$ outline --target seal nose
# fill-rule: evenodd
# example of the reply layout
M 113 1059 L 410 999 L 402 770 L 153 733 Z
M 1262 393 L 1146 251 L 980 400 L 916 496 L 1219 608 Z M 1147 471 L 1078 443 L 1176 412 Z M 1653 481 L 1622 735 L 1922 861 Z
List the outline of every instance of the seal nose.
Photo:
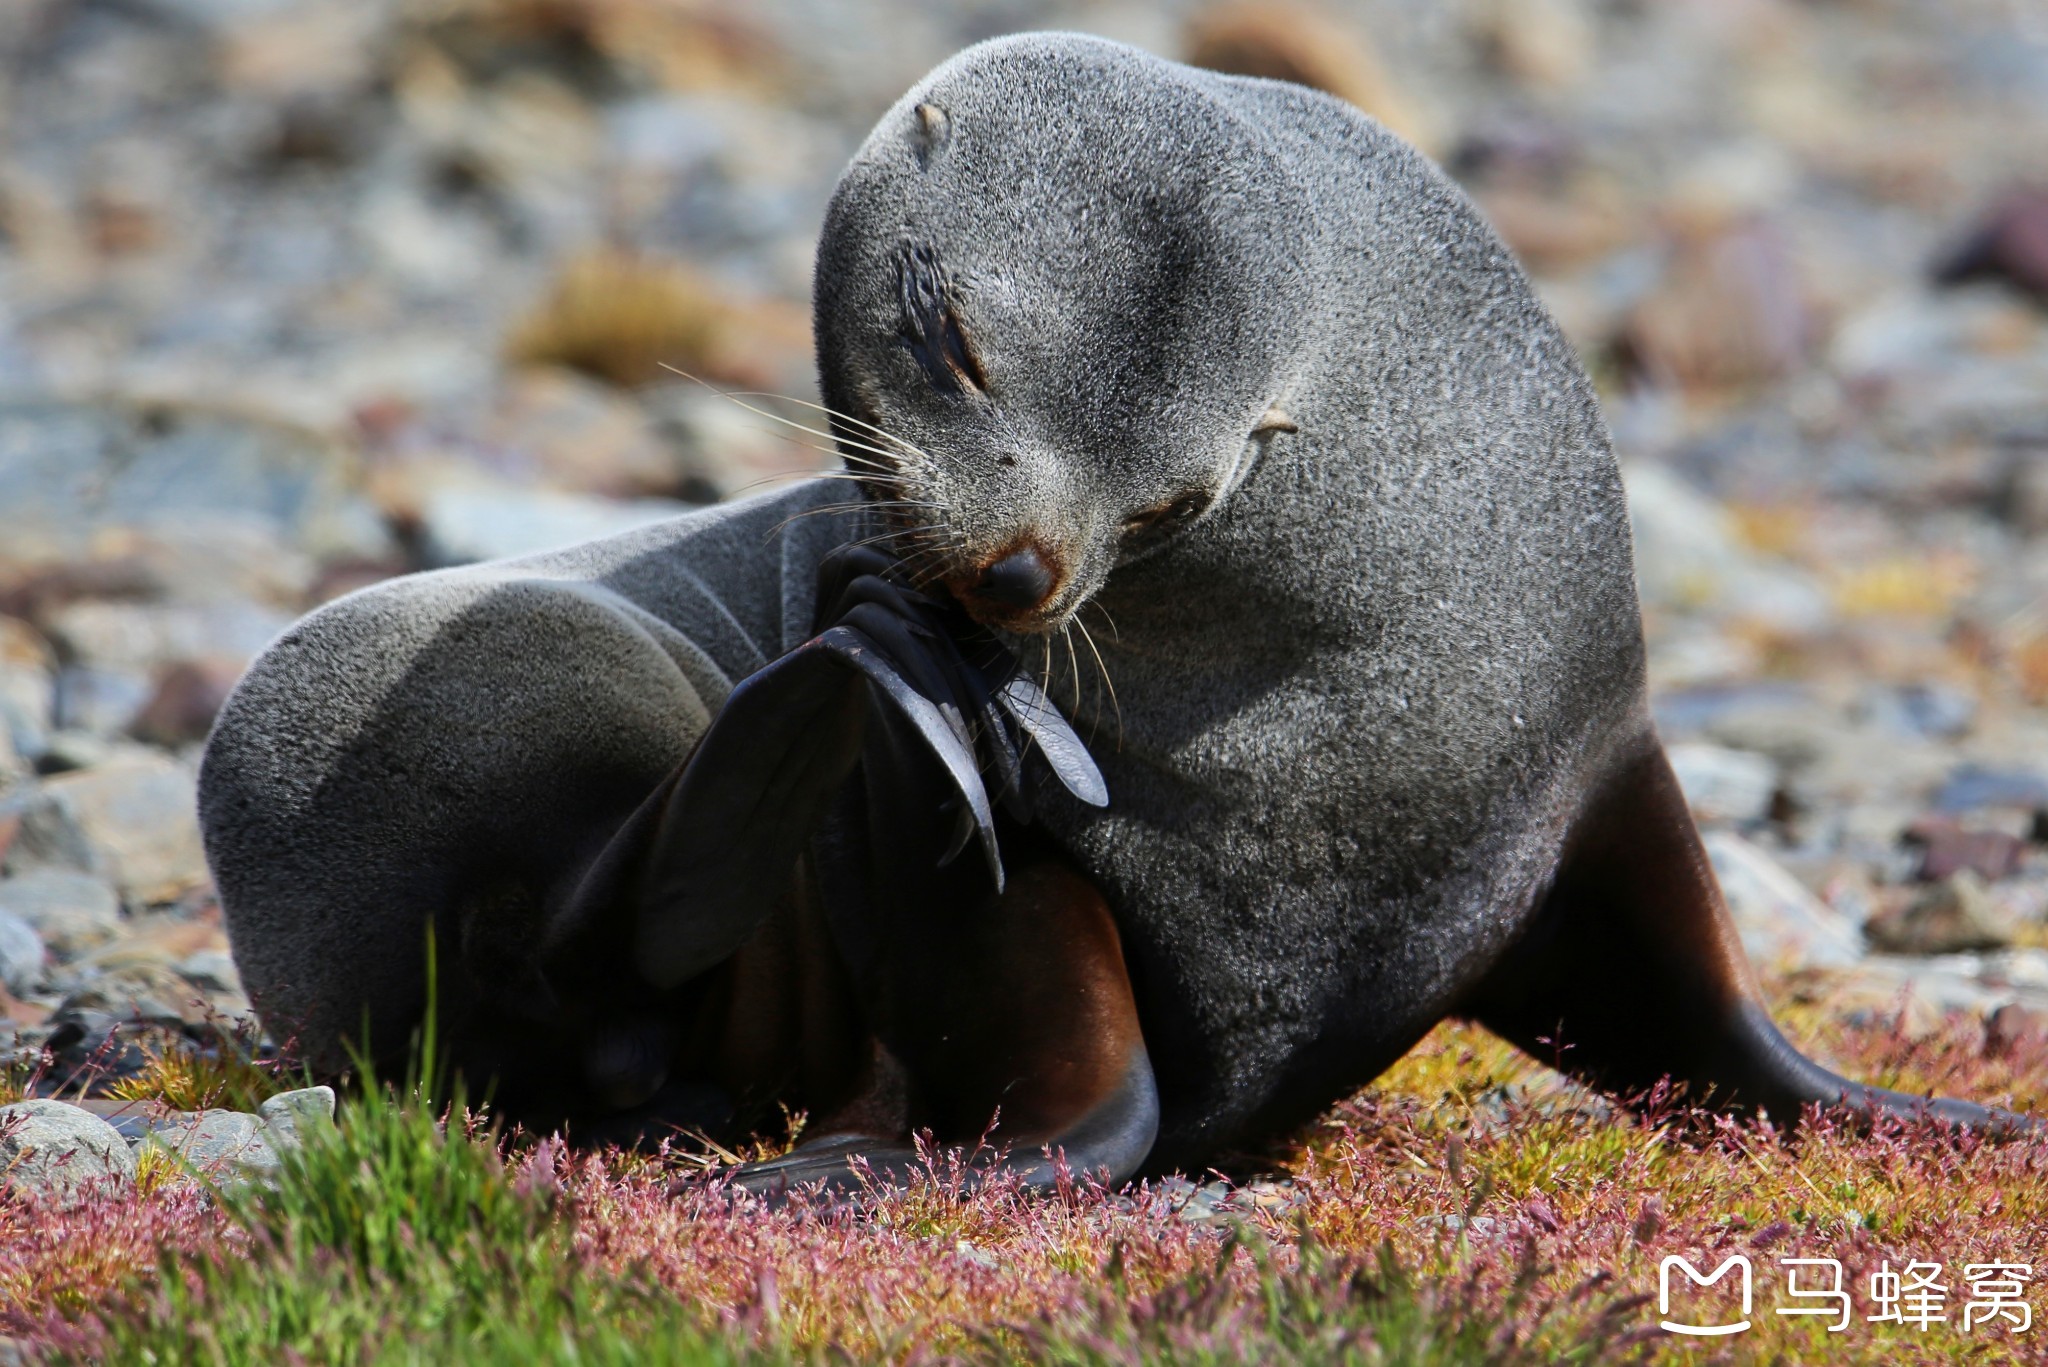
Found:
M 1026 546 L 989 566 L 969 592 L 977 599 L 998 607 L 1021 611 L 1037 607 L 1051 594 L 1055 581 L 1054 571 L 1035 548 Z

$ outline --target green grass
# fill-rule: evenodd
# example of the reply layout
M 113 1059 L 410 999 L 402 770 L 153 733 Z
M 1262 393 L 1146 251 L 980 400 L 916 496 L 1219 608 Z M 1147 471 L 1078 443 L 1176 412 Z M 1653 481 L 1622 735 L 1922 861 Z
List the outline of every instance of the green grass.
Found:
M 208 1198 L 190 1183 L 166 1180 L 62 1214 L 0 1201 L 0 1331 L 27 1339 L 55 1362 L 179 1363 L 715 1363 L 902 1362 L 1499 1364 L 1703 1361 L 1702 1347 L 1656 1329 L 1657 1262 L 1672 1253 L 1711 1268 L 1728 1252 L 1749 1252 L 1759 1268 L 1754 1331 L 1706 1350 L 1727 1363 L 2048 1362 L 2048 1327 L 1909 1330 L 1862 1323 L 1829 1337 L 1814 1320 L 1782 1317 L 1778 1257 L 1840 1257 L 1857 1287 L 1882 1260 L 2021 1261 L 2040 1267 L 2048 1218 L 2048 1145 L 1988 1145 L 1910 1129 L 1858 1135 L 1823 1125 L 1799 1137 L 1676 1114 L 1657 1124 L 1588 1110 L 1555 1078 L 1474 1029 L 1444 1027 L 1387 1076 L 1269 1158 L 1306 1197 L 1285 1215 L 1246 1207 L 1216 1229 L 1178 1221 L 1156 1193 L 1074 1189 L 1032 1198 L 996 1182 L 963 1195 L 940 1163 L 928 1183 L 851 1208 L 763 1205 L 731 1195 L 682 1160 L 570 1154 L 554 1141 L 498 1135 L 455 1095 L 431 1103 L 414 1083 L 360 1098 L 287 1160 L 277 1187 Z M 1915 1042 L 1879 1022 L 1850 1025 L 1815 1003 L 1786 1013 L 1800 1041 L 1862 1075 L 2040 1107 L 2048 1058 L 1986 1055 L 1970 1021 Z
M 545 1141 L 508 1166 L 501 1143 L 457 1100 L 439 1115 L 415 1086 L 404 1104 L 360 1104 L 286 1156 L 278 1184 L 217 1194 L 227 1225 L 216 1248 L 168 1256 L 120 1295 L 53 1333 L 51 1360 L 165 1364 L 327 1363 L 684 1364 L 784 1363 L 821 1357 L 782 1332 L 773 1289 L 756 1296 L 753 1309 L 722 1322 L 716 1308 L 677 1299 L 643 1268 L 611 1265 L 579 1232 L 579 1215 L 555 1177 L 561 1150 Z M 1531 1331 L 1529 1268 L 1501 1305 L 1485 1305 L 1476 1283 L 1431 1291 L 1385 1246 L 1367 1260 L 1336 1254 L 1301 1232 L 1284 1249 L 1248 1225 L 1226 1235 L 1197 1268 L 1151 1292 L 1132 1286 L 1120 1247 L 1078 1284 L 1094 1288 L 1026 1323 L 984 1326 L 954 1347 L 967 1358 L 990 1362 L 1115 1363 L 1533 1363 L 1590 1360 L 1598 1335 L 1566 1338 Z M 914 1347 L 914 1339 L 888 1335 L 874 1347 L 891 1358 Z
M 556 1150 L 551 1144 L 532 1150 L 521 1173 L 508 1171 L 499 1137 L 465 1106 L 459 1086 L 445 1107 L 434 1106 L 416 1075 L 399 1094 L 350 1106 L 337 1125 L 309 1127 L 302 1147 L 284 1152 L 277 1184 L 211 1192 L 225 1220 L 215 1247 L 163 1256 L 153 1272 L 53 1336 L 51 1360 L 164 1364 L 337 1363 L 720 1363 L 782 1359 L 719 1342 L 650 1282 L 596 1268 L 575 1246 L 573 1220 L 560 1217 L 557 1189 L 542 1177 Z

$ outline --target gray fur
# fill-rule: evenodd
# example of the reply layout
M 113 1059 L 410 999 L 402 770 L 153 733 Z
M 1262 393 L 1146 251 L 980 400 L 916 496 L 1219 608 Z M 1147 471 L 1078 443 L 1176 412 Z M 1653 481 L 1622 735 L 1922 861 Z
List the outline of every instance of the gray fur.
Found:
M 1070 572 L 1049 627 L 1082 614 L 1116 686 L 1114 707 L 1056 637 L 1021 644 L 1093 735 L 1112 801 L 1101 813 L 1048 792 L 1045 818 L 1116 911 L 1152 1050 L 1164 1116 L 1154 1164 L 1195 1160 L 1264 1126 L 1301 1117 L 1383 1068 L 1444 1015 L 1528 919 L 1592 769 L 1612 746 L 1644 732 L 1642 650 L 1621 484 L 1590 386 L 1515 262 L 1460 191 L 1419 155 L 1352 107 L 1302 88 L 1193 70 L 1095 39 L 1044 33 L 975 46 L 929 75 L 886 116 L 853 161 L 832 204 L 817 264 L 818 355 L 828 403 L 868 417 L 920 449 L 880 484 L 933 503 L 906 544 L 934 549 L 927 568 L 966 567 L 1024 534 L 1045 538 Z M 816 559 L 857 529 L 845 516 L 770 525 L 838 495 L 820 483 L 564 553 L 379 585 L 321 610 L 270 649 L 224 712 L 206 761 L 202 817 L 242 970 L 258 1000 L 326 1048 L 369 1006 L 374 1029 L 400 1029 L 419 1010 L 422 927 L 481 879 L 511 867 L 546 888 L 535 935 L 608 831 L 683 755 L 730 684 L 805 634 Z M 941 392 L 902 344 L 898 253 L 927 248 L 977 352 L 989 394 Z M 1200 519 L 1165 541 L 1122 545 L 1124 519 L 1191 489 L 1220 495 Z M 1276 403 L 1300 429 L 1251 435 Z
M 275 1034 L 295 1036 L 322 1067 L 344 1064 L 343 1040 L 369 1018 L 369 1042 L 383 1055 L 401 1049 L 425 1002 L 424 949 L 429 921 L 451 924 L 461 902 L 506 887 L 532 888 L 537 900 L 503 928 L 507 959 L 529 958 L 613 830 L 686 755 L 734 683 L 809 635 L 816 561 L 851 534 L 839 485 L 818 481 L 559 552 L 406 577 L 328 603 L 270 646 L 229 698 L 207 748 L 200 784 L 200 818 L 242 978 Z
M 1106 812 L 1052 799 L 1051 824 L 1117 909 L 1147 1031 L 1185 1046 L 1153 1052 L 1164 1108 L 1159 1160 L 1192 1159 L 1269 1121 L 1307 1113 L 1380 1071 L 1442 1017 L 1522 925 L 1550 874 L 1591 765 L 1624 734 L 1642 734 L 1643 657 L 1623 491 L 1596 400 L 1573 354 L 1514 260 L 1463 194 L 1424 158 L 1348 104 L 1293 85 L 1196 71 L 1090 38 L 1039 34 L 970 48 L 905 95 L 855 157 L 829 212 L 818 268 L 819 354 L 828 403 L 863 412 L 937 458 L 904 462 L 910 496 L 937 501 L 968 559 L 1033 528 L 1052 533 L 1106 613 L 1084 613 L 1118 698 L 1082 695 L 1112 799 Z M 908 237 L 943 260 L 989 381 L 991 402 L 937 395 L 899 346 L 888 252 Z M 1120 520 L 1185 488 L 1226 486 L 1236 486 L 1176 540 L 1131 564 L 1117 561 Z M 949 142 L 921 165 L 912 111 L 921 103 L 947 111 Z M 1276 402 L 1300 431 L 1249 435 Z

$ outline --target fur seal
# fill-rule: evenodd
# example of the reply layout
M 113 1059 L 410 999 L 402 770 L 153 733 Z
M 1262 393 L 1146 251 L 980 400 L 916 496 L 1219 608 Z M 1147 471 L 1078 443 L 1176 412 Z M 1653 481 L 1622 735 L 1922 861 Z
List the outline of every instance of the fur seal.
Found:
M 1909 1097 L 1843 1080 L 1795 1052 L 1771 1024 L 1651 721 L 1623 488 L 1593 390 L 1512 256 L 1450 180 L 1369 117 L 1306 88 L 1191 69 L 1093 38 L 1039 33 L 974 46 L 932 72 L 884 116 L 839 182 L 817 254 L 816 343 L 830 426 L 868 502 L 820 481 L 556 554 L 394 580 L 319 609 L 262 656 L 221 714 L 202 770 L 201 817 L 242 973 L 267 1017 L 329 1062 L 349 1037 L 390 1050 L 423 1012 L 425 936 L 455 947 L 441 997 L 459 1058 L 517 1111 L 578 1117 L 590 1136 L 615 1118 L 737 1122 L 771 1100 L 814 1107 L 816 1136 L 750 1182 L 847 1181 L 855 1153 L 887 1177 L 913 1164 L 912 1131 L 971 1141 L 998 1110 L 1027 1181 L 1052 1180 L 1042 1144 L 1114 1177 L 1193 1164 L 1296 1125 L 1386 1068 L 1446 1015 L 1469 1016 L 1579 1077 L 1625 1093 L 1670 1077 L 1719 1103 L 1793 1118 L 1808 1103 L 2012 1131 L 2034 1123 L 1967 1102 Z M 1108 805 L 1060 740 L 987 749 L 995 713 L 960 614 L 1011 646 L 1090 735 Z M 1051 646 L 1085 609 L 1100 609 L 1100 678 L 1116 695 L 1084 722 L 1082 657 Z M 946 854 L 979 830 L 1007 878 Z M 992 806 L 972 775 L 1013 758 Z

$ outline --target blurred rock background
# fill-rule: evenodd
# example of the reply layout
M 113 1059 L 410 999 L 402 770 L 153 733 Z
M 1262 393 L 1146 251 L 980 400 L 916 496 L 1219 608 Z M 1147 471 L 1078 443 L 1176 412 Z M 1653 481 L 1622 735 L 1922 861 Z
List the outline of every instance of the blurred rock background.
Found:
M 1518 249 L 1601 385 L 1632 491 L 1659 716 L 1750 944 L 1788 989 L 1925 1030 L 1944 1009 L 1976 1013 L 1992 1051 L 2048 1025 L 2048 9 L 2035 0 L 1355 0 L 1061 4 L 1024 0 L 5 0 L 0 5 L 0 1041 L 47 1092 L 96 1067 L 103 1082 L 144 1065 L 167 1033 L 225 1049 L 245 1012 L 190 814 L 196 752 L 227 688 L 260 645 L 303 610 L 382 576 L 595 536 L 813 467 L 822 457 L 662 366 L 724 386 L 812 397 L 807 306 L 812 241 L 836 172 L 875 118 L 922 72 L 968 41 L 1028 27 L 1078 27 L 1226 69 L 1309 81 L 1366 107 L 1444 162 Z

